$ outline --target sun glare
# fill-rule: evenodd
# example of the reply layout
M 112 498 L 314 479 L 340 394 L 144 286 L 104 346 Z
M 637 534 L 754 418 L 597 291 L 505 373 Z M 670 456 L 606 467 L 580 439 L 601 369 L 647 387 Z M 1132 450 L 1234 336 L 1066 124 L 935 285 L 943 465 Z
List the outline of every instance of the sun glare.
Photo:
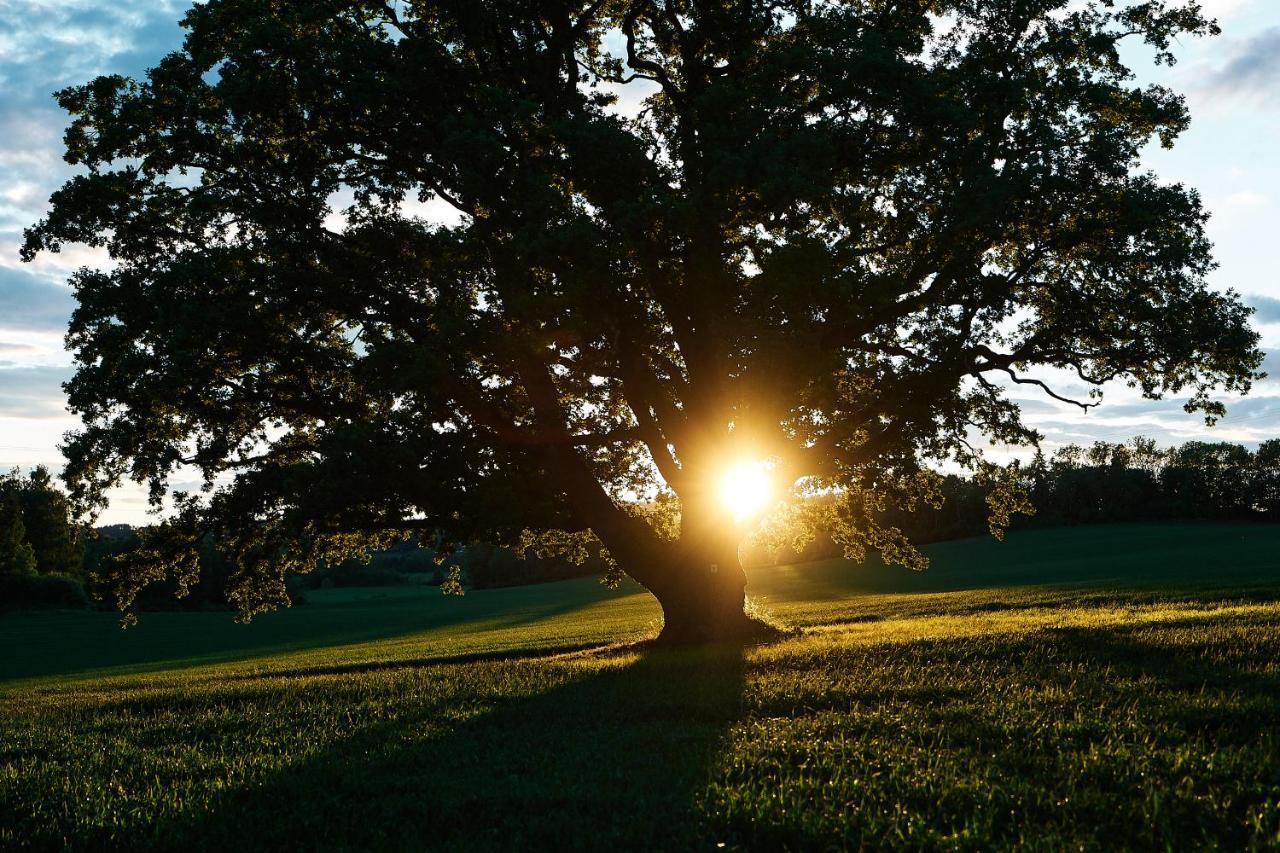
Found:
M 720 500 L 737 521 L 742 521 L 762 511 L 770 501 L 772 490 L 771 478 L 767 469 L 763 463 L 755 462 L 743 462 L 735 465 L 726 471 L 720 480 Z

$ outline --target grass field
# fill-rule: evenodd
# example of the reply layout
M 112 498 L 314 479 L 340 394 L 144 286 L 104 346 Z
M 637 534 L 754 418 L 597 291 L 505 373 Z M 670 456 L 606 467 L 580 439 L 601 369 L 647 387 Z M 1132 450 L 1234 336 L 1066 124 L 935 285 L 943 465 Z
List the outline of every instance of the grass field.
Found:
M 0 616 L 0 847 L 250 849 L 811 848 L 1276 848 L 1280 832 L 1280 527 L 1135 525 L 1031 532 L 934 546 L 929 573 L 831 563 L 754 571 L 750 590 L 774 617 L 804 629 L 793 638 L 761 647 L 677 652 L 601 646 L 642 637 L 656 628 L 657 607 L 638 589 L 607 592 L 590 580 L 471 594 L 457 600 L 418 588 L 322 592 L 300 607 L 238 627 L 224 614 L 145 614 L 139 628 L 121 633 L 110 614 L 52 613 Z

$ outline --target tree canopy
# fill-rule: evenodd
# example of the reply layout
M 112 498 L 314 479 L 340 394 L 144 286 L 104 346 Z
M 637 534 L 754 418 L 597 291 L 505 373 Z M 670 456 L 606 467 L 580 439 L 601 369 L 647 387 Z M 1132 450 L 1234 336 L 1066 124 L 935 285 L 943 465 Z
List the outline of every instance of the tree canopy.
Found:
M 1034 441 L 1004 389 L 1019 382 L 1088 407 L 1054 376 L 1088 388 L 1125 380 L 1150 397 L 1180 393 L 1211 421 L 1224 411 L 1214 391 L 1246 392 L 1262 360 L 1245 306 L 1205 283 L 1213 263 L 1199 195 L 1139 168 L 1143 145 L 1171 145 L 1190 119 L 1182 97 L 1159 85 L 1138 86 L 1119 49 L 1128 40 L 1170 64 L 1175 37 L 1216 33 L 1196 3 L 1053 0 L 211 0 L 186 14 L 186 42 L 138 81 L 109 75 L 57 95 L 71 116 L 66 159 L 81 167 L 26 236 L 25 257 L 75 242 L 108 248 L 113 266 L 74 274 L 78 305 L 68 336 L 80 366 L 67 391 L 85 426 L 67 441 L 67 480 L 80 506 L 101 505 L 105 489 L 126 476 L 148 483 L 157 503 L 186 465 L 206 480 L 117 579 L 124 607 L 147 581 L 191 574 L 201 538 L 215 534 L 235 565 L 228 596 L 247 613 L 285 601 L 283 574 L 420 531 L 442 546 L 476 540 L 515 542 L 528 530 L 544 549 L 582 552 L 588 538 L 661 599 L 672 636 L 714 636 L 744 618 L 736 526 L 715 503 L 715 480 L 734 459 L 766 459 L 792 522 L 827 525 L 850 556 L 872 549 L 912 566 L 921 560 L 898 530 L 875 523 L 876 507 L 937 499 L 936 462 L 982 465 L 975 444 Z M 993 475 L 995 524 L 1024 503 Z

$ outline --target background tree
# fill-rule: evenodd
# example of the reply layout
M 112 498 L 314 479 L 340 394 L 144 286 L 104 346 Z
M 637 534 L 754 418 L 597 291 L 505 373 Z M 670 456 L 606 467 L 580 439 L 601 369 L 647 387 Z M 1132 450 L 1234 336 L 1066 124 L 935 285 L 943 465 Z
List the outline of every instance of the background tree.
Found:
M 0 495 L 0 576 L 27 576 L 36 574 L 36 558 L 31 546 L 26 540 L 26 532 L 19 503 L 12 493 Z
M 1252 455 L 1242 446 L 1224 442 L 1203 442 L 1193 441 L 1176 448 L 1162 474 L 1164 489 L 1172 503 L 1181 506 L 1188 515 L 1194 512 L 1192 508 L 1213 507 L 1220 517 L 1239 517 L 1249 511 L 1254 497 L 1251 487 L 1249 465 Z
M 83 543 L 75 525 L 71 505 L 65 494 L 56 486 L 46 467 L 38 466 L 24 479 L 13 475 L 2 489 L 12 491 L 18 500 L 25 528 L 25 536 L 35 555 L 39 574 L 81 575 L 84 559 Z
M 1261 443 L 1253 458 L 1253 467 L 1251 473 L 1251 492 L 1256 508 L 1270 521 L 1280 520 L 1280 439 L 1271 439 Z
M 1263 441 L 1254 452 L 1242 445 L 1194 441 L 1168 448 L 1160 448 L 1151 439 L 1137 437 L 1124 444 L 1099 441 L 1088 447 L 1069 445 L 1058 448 L 1050 459 L 1039 453 L 1018 471 L 1019 480 L 1035 508 L 1035 516 L 1015 521 L 1015 527 L 1047 527 L 1078 524 L 1196 520 L 1276 521 L 1279 517 L 1277 497 L 1280 493 L 1280 440 Z M 983 503 L 983 487 L 972 479 L 949 475 L 941 486 L 947 505 L 908 513 L 889 509 L 881 522 L 901 527 L 913 541 L 921 542 L 980 535 L 988 526 L 977 510 Z
M 1205 286 L 1212 261 L 1198 194 L 1137 169 L 1140 149 L 1154 138 L 1169 146 L 1189 121 L 1183 99 L 1161 86 L 1136 86 L 1117 49 L 1124 39 L 1145 43 L 1163 63 L 1175 37 L 1215 32 L 1195 3 L 1055 0 L 407 0 L 212 0 L 187 13 L 187 42 L 138 82 L 111 75 L 58 94 L 72 116 L 66 159 L 83 168 L 26 236 L 25 257 L 75 241 L 108 247 L 116 266 L 74 275 L 79 305 L 68 336 L 80 365 L 68 397 L 86 425 L 66 446 L 73 497 L 90 508 L 124 475 L 148 483 L 158 502 L 178 466 L 197 466 L 208 481 L 116 576 L 122 607 L 145 584 L 168 575 L 190 580 L 201 540 L 214 534 L 233 564 L 227 596 L 247 614 L 286 600 L 283 575 L 424 529 L 444 543 L 513 542 L 527 529 L 544 550 L 585 555 L 589 539 L 662 602 L 666 637 L 690 640 L 750 630 L 736 545 L 743 531 L 715 501 L 720 472 L 737 460 L 767 459 L 794 524 L 822 526 L 851 557 L 873 549 L 913 567 L 924 561 L 878 511 L 938 499 L 937 459 L 979 466 L 971 438 L 1031 442 L 1004 385 L 1030 384 L 1059 399 L 1046 366 L 1093 386 L 1124 379 L 1150 397 L 1186 392 L 1189 410 L 1220 416 L 1214 388 L 1246 392 L 1261 360 L 1245 306 Z M 996 527 L 1021 503 L 1010 479 L 986 473 Z M 635 82 L 649 93 L 634 119 L 611 110 L 618 87 Z M 437 226 L 412 215 L 422 202 L 452 207 L 458 224 Z

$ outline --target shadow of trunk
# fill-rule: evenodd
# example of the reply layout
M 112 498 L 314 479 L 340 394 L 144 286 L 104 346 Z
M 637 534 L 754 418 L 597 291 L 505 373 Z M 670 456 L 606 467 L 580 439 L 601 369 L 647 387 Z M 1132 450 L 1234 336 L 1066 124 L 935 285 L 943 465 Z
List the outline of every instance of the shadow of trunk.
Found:
M 707 841 L 699 803 L 726 732 L 741 713 L 744 667 L 741 649 L 654 650 L 637 657 L 481 664 L 492 669 L 443 674 L 435 667 L 419 670 L 414 679 L 461 678 L 464 693 L 441 701 L 406 699 L 389 720 L 352 720 L 353 731 L 267 777 L 244 779 L 208 805 L 156 825 L 151 839 L 130 839 L 168 848 L 207 849 L 681 849 Z M 543 666 L 556 671 L 548 690 L 545 675 L 529 671 Z M 441 714 L 462 715 L 451 722 Z

